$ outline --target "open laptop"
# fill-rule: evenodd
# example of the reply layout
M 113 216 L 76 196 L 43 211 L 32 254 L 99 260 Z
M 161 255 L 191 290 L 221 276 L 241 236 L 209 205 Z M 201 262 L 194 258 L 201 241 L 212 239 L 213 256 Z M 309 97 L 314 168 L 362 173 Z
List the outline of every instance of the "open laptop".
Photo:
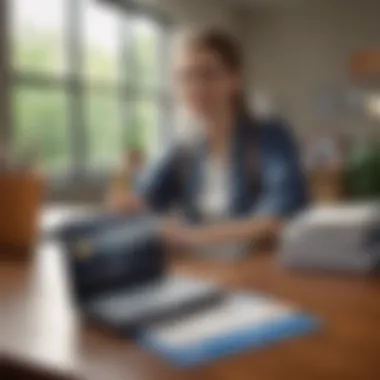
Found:
M 218 303 L 223 297 L 223 291 L 214 284 L 193 278 L 174 276 L 168 273 L 165 257 L 165 246 L 162 239 L 157 218 L 147 215 L 130 218 L 111 216 L 98 216 L 90 219 L 70 223 L 59 230 L 59 237 L 64 247 L 67 269 L 75 302 L 82 314 L 91 319 L 123 333 L 131 333 L 151 323 L 168 319 L 195 312 Z

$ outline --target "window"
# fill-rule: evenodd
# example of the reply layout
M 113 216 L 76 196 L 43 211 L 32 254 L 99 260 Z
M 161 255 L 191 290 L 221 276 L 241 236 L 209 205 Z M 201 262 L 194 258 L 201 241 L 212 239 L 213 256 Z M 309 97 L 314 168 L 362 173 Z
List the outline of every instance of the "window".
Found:
M 169 33 L 166 26 L 157 20 L 134 13 L 122 10 L 97 0 L 9 0 L 12 15 L 11 32 L 11 51 L 13 115 L 13 144 L 17 154 L 32 145 L 38 151 L 41 164 L 45 169 L 54 173 L 64 172 L 79 175 L 89 172 L 106 169 L 116 164 L 126 149 L 133 147 L 143 148 L 147 155 L 154 154 L 159 144 L 160 131 L 165 120 L 169 120 L 170 100 L 168 89 L 162 78 L 167 78 Z
M 60 171 L 68 170 L 67 164 L 70 156 L 67 122 L 67 95 L 65 91 L 61 89 L 43 88 L 41 89 L 30 86 L 19 85 L 14 87 L 13 92 L 13 100 L 14 120 L 17 127 L 13 135 L 15 145 L 22 150 L 27 150 L 33 148 L 37 149 L 48 170 L 52 170 L 56 169 Z M 35 148 L 29 145 L 35 143 Z
M 12 8 L 12 29 L 11 33 L 12 37 L 12 66 L 16 71 L 43 74 L 54 76 L 62 75 L 66 68 L 66 61 L 64 44 L 65 32 L 65 21 L 64 16 L 65 0 L 36 0 L 32 1 L 24 0 L 9 0 Z
M 83 74 L 87 80 L 99 81 L 103 80 L 116 83 L 121 77 L 122 68 L 120 64 L 121 41 L 119 37 L 121 25 L 119 14 L 112 9 L 105 7 L 94 2 L 94 0 L 81 0 L 81 7 L 83 38 Z
M 88 137 L 89 162 L 93 165 L 100 166 L 104 163 L 117 163 L 118 159 L 121 155 L 123 151 L 123 133 L 121 113 L 117 96 L 113 94 L 110 95 L 95 91 L 88 91 L 85 95 L 84 104 L 85 102 L 85 116 L 86 134 Z

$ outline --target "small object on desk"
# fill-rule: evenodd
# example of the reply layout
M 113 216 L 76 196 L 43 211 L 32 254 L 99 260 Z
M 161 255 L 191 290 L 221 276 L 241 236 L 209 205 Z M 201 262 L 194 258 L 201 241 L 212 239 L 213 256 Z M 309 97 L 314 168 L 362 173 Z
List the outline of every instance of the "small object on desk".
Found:
M 229 295 L 225 300 L 214 306 L 191 316 L 165 322 L 146 329 L 139 337 L 141 345 L 157 353 L 173 364 L 180 367 L 190 367 L 202 365 L 214 360 L 254 348 L 258 348 L 298 336 L 316 331 L 320 325 L 318 320 L 297 310 L 293 307 L 261 295 L 251 294 Z
M 373 272 L 379 269 L 380 261 L 380 203 L 365 203 L 336 206 L 319 206 L 304 212 L 288 225 L 283 234 L 280 245 L 279 262 L 289 268 L 365 273 Z

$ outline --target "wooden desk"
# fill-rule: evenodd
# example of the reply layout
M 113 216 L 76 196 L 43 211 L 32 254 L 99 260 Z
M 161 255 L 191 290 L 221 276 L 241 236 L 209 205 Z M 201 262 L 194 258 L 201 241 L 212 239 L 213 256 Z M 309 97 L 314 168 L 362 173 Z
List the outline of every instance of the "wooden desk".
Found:
M 19 264 L 0 264 L 0 350 L 1 356 L 50 373 L 52 378 L 98 380 L 158 380 L 192 379 L 229 380 L 253 379 L 266 380 L 306 379 L 327 380 L 351 379 L 370 380 L 380 379 L 380 280 L 360 278 L 294 274 L 277 267 L 272 255 L 261 254 L 237 263 L 201 263 L 183 259 L 173 265 L 175 271 L 203 276 L 234 288 L 261 290 L 293 302 L 321 317 L 325 324 L 324 330 L 313 336 L 298 338 L 263 349 L 242 354 L 219 361 L 205 367 L 186 371 L 172 368 L 150 353 L 144 351 L 131 342 L 116 338 L 88 326 L 81 326 L 69 302 L 66 284 L 61 268 L 60 251 L 53 245 L 47 245 L 39 249 L 33 267 L 28 268 Z

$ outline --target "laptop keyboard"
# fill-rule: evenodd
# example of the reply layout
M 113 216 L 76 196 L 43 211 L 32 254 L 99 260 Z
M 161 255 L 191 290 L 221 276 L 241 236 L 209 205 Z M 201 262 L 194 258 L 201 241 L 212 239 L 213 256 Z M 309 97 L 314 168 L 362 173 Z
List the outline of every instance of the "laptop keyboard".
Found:
M 194 279 L 182 277 L 167 277 L 131 290 L 129 289 L 110 295 L 100 297 L 91 302 L 88 306 L 90 313 L 107 322 L 116 324 L 132 322 L 153 314 L 173 309 L 178 309 L 198 300 L 200 301 L 218 294 L 220 290 L 217 286 Z

